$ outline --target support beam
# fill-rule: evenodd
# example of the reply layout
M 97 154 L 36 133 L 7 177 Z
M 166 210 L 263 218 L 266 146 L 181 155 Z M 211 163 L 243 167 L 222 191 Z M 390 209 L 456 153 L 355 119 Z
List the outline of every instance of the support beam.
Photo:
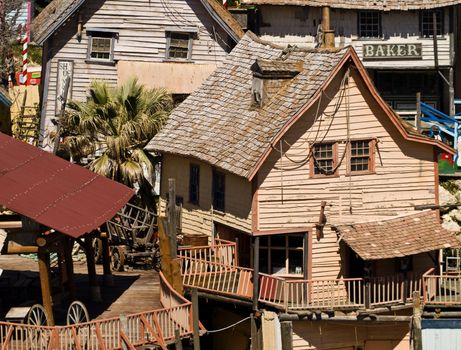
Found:
M 38 249 L 38 263 L 39 267 L 40 281 L 42 297 L 42 304 L 45 309 L 47 314 L 48 326 L 54 326 L 53 306 L 51 293 L 50 274 L 50 260 L 49 253 L 44 249 Z
M 260 239 L 257 235 L 255 238 L 254 236 L 253 249 L 254 253 L 253 254 L 254 259 L 253 264 L 254 268 L 253 275 L 253 309 L 254 311 L 258 310 L 259 285 L 259 245 Z
M 282 346 L 282 350 L 291 350 L 293 347 L 292 326 L 292 322 L 290 321 L 282 321 L 281 324 L 281 334 Z
M 73 244 L 74 242 L 72 238 L 68 237 L 65 241 L 64 253 L 65 257 L 65 266 L 67 274 L 67 290 L 70 303 L 71 302 L 75 300 L 76 300 L 75 295 L 74 272 L 72 253 Z
M 87 265 L 89 282 L 90 294 L 90 300 L 97 302 L 102 302 L 101 295 L 99 286 L 97 283 L 97 279 L 96 268 L 93 249 L 91 242 L 91 239 L 85 238 L 85 250 Z
M 108 234 L 104 232 L 103 232 L 100 237 L 101 241 L 102 256 L 103 272 L 103 282 L 105 286 L 112 286 L 114 285 L 112 272 L 111 273 L 110 258 L 110 250 L 109 245 Z
M 10 244 L 7 245 L 6 254 L 34 254 L 38 253 L 39 248 L 36 246 L 22 246 L 8 243 Z
M 171 258 L 174 259 L 177 257 L 177 234 L 176 230 L 177 228 L 176 205 L 175 179 L 169 177 L 168 182 L 169 189 L 168 194 L 168 226 L 168 235 L 170 243 L 171 248 L 170 250 Z
M 412 328 L 413 332 L 412 333 L 412 338 L 410 339 L 411 343 L 411 350 L 422 350 L 422 340 L 421 319 L 422 313 L 421 302 L 421 298 L 419 292 L 415 291 L 412 296 L 413 298 L 413 307 Z
M 192 306 L 193 328 L 193 340 L 194 350 L 200 350 L 199 325 L 199 311 L 198 296 L 197 289 L 192 289 Z

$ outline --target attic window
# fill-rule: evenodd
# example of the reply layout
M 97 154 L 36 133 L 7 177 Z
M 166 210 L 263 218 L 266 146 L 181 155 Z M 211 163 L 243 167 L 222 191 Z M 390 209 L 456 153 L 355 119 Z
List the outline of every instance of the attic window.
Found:
M 113 61 L 113 57 L 114 39 L 115 33 L 107 32 L 99 32 L 95 31 L 93 32 L 88 32 L 88 38 L 89 36 L 88 45 L 88 59 L 98 61 Z
M 197 34 L 195 29 L 183 29 L 185 30 L 177 29 L 175 30 L 167 28 L 166 33 L 166 60 L 180 60 L 184 61 L 186 60 L 190 61 L 192 57 L 192 53 L 193 37 Z

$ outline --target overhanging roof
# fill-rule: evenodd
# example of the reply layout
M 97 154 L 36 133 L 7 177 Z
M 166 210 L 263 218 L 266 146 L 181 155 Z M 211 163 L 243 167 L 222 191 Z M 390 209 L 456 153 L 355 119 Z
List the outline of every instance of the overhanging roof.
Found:
M 54 155 L 0 133 L 0 205 L 36 221 L 41 224 L 60 232 L 76 238 L 97 228 L 113 217 L 120 208 L 124 206 L 133 195 L 133 190 L 121 184 L 96 174 L 83 167 L 71 163 Z
M 351 225 L 337 225 L 333 227 L 344 241 L 364 260 L 374 260 L 408 256 L 425 252 L 433 251 L 442 248 L 459 247 L 460 243 L 454 234 L 442 228 L 439 222 L 437 212 L 429 210 L 379 221 L 350 224 Z

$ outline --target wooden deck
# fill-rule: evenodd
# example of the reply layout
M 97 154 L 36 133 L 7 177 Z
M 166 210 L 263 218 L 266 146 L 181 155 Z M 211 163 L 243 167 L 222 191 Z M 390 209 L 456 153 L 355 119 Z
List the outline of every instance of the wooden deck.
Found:
M 77 299 L 81 301 L 87 306 L 91 319 L 102 319 L 114 317 L 124 314 L 131 314 L 161 308 L 159 295 L 160 291 L 159 274 L 153 270 L 136 270 L 113 273 L 114 287 L 103 286 L 102 266 L 97 264 L 98 281 L 101 288 L 102 303 L 89 302 L 88 293 L 88 279 L 86 267 L 86 262 L 74 262 L 76 294 Z M 0 279 L 0 302 L 0 320 L 5 315 L 8 304 L 17 305 L 24 303 L 41 303 L 39 298 L 40 292 L 37 261 L 16 255 L 0 255 L 0 269 L 4 270 Z M 58 305 L 54 308 L 57 314 L 57 322 L 62 323 L 66 310 Z M 3 289 L 11 291 L 4 294 Z

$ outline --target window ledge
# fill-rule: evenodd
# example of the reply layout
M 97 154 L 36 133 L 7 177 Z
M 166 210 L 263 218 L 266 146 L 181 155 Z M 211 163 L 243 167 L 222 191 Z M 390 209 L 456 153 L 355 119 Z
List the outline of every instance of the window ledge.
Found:
M 103 60 L 91 59 L 87 59 L 86 58 L 85 63 L 90 64 L 95 64 L 111 66 L 115 66 L 117 63 L 117 61 L 115 60 L 109 61 L 111 60 Z
M 166 58 L 162 61 L 164 62 L 173 63 L 194 63 L 194 61 L 190 59 L 178 59 L 170 58 Z
M 336 173 L 335 174 L 329 175 L 325 175 L 321 174 L 315 175 L 310 176 L 311 179 L 318 179 L 331 178 L 335 178 L 340 177 L 340 175 Z
M 377 173 L 374 171 L 358 171 L 356 172 L 350 172 L 346 173 L 346 176 L 352 176 L 369 175 L 374 175 Z

